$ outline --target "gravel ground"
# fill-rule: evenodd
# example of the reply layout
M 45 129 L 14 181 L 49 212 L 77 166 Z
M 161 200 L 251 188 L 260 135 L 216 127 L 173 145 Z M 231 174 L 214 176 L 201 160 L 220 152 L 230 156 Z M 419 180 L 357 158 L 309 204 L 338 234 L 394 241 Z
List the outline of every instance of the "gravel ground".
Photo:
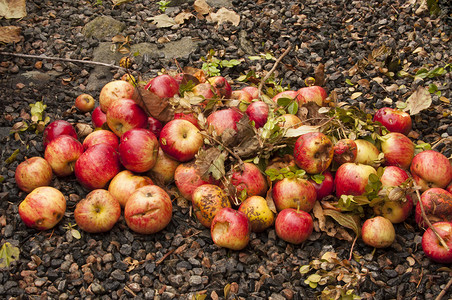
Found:
M 242 251 L 231 251 L 219 248 L 212 243 L 209 230 L 203 228 L 183 206 L 174 205 L 173 219 L 167 228 L 159 233 L 147 236 L 135 234 L 128 229 L 123 218 L 108 234 L 90 234 L 82 232 L 82 239 L 75 239 L 64 226 L 75 221 L 72 214 L 75 204 L 87 194 L 73 177 L 55 180 L 51 183 L 68 197 L 68 210 L 62 222 L 52 231 L 39 232 L 25 227 L 17 212 L 19 203 L 26 195 L 15 186 L 14 169 L 26 157 L 43 155 L 41 136 L 29 131 L 20 133 L 20 140 L 8 134 L 14 124 L 30 118 L 29 104 L 42 100 L 48 106 L 46 111 L 51 120 L 65 119 L 73 123 L 90 123 L 90 114 L 83 115 L 71 108 L 76 95 L 88 91 L 93 80 L 98 86 L 123 74 L 121 70 L 80 63 L 0 55 L 0 126 L 1 150 L 0 175 L 4 178 L 0 192 L 0 244 L 8 242 L 20 248 L 20 259 L 0 273 L 0 296 L 4 299 L 175 299 L 190 299 L 206 295 L 208 299 L 313 299 L 326 294 L 325 286 L 309 287 L 299 269 L 328 251 L 335 251 L 341 263 L 328 267 L 351 276 L 350 289 L 363 298 L 376 299 L 432 299 L 438 296 L 450 279 L 449 266 L 433 263 L 425 257 L 420 244 L 422 233 L 415 225 L 413 218 L 396 226 L 397 240 L 391 247 L 374 251 L 360 240 L 355 244 L 353 259 L 348 261 L 351 243 L 316 232 L 301 246 L 291 245 L 277 238 L 273 229 L 253 235 L 249 246 Z M 384 64 L 399 59 L 405 71 L 412 75 L 421 67 L 430 69 L 452 63 L 451 22 L 451 5 L 440 1 L 441 15 L 433 17 L 415 1 L 345 1 L 339 0 L 299 1 L 209 1 L 215 12 L 222 6 L 234 11 L 241 17 L 238 26 L 227 23 L 219 24 L 201 17 L 191 18 L 183 24 L 167 28 L 159 28 L 146 19 L 161 14 L 156 1 L 136 0 L 113 8 L 109 0 L 95 5 L 95 1 L 39 1 L 27 0 L 27 17 L 19 20 L 0 20 L 0 26 L 12 25 L 22 27 L 23 40 L 14 44 L 0 45 L 0 51 L 65 58 L 92 60 L 102 43 L 111 42 L 111 36 L 88 37 L 82 33 L 85 25 L 99 16 L 109 16 L 125 25 L 121 34 L 130 37 L 130 44 L 150 43 L 162 49 L 169 43 L 188 37 L 197 42 L 195 50 L 176 59 L 181 66 L 202 67 L 201 58 L 213 48 L 222 59 L 244 59 L 239 66 L 222 69 L 222 75 L 232 79 L 250 71 L 269 71 L 274 64 L 273 60 L 249 60 L 248 56 L 270 52 L 278 58 L 291 43 L 294 47 L 277 68 L 275 75 L 286 86 L 298 88 L 323 65 L 326 90 L 337 93 L 338 100 L 375 109 L 406 99 L 418 86 L 436 85 L 442 95 L 432 95 L 432 106 L 414 118 L 414 138 L 432 143 L 452 135 L 451 107 L 447 99 L 452 99 L 451 73 L 422 80 L 411 77 L 386 76 L 384 68 L 397 69 L 398 64 Z M 138 58 L 132 68 L 132 74 L 150 78 L 163 68 L 176 69 L 175 61 L 161 54 Z M 195 12 L 193 4 L 179 1 L 165 11 L 171 18 L 183 11 Z M 392 54 L 379 57 L 364 65 L 363 60 L 383 45 L 393 50 Z M 451 145 L 441 141 L 436 148 L 448 156 L 452 155 Z M 345 289 L 346 282 L 333 280 L 329 286 L 334 290 Z M 14 162 L 6 162 L 16 149 L 21 149 Z M 362 68 L 354 73 L 353 68 L 359 61 Z M 97 97 L 101 89 L 94 89 L 89 92 Z M 452 290 L 446 293 L 445 298 L 452 298 Z

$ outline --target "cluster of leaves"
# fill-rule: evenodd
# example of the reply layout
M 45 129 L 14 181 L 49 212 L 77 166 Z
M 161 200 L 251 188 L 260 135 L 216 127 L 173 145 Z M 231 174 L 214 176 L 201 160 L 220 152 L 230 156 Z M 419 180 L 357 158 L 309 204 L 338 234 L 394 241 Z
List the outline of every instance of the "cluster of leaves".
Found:
M 172 1 L 168 1 L 162 0 L 160 1 L 157 2 L 157 3 L 159 6 L 159 10 L 163 12 L 165 12 L 168 6 L 171 2 Z
M 19 134 L 20 132 L 29 131 L 35 131 L 36 134 L 41 133 L 44 131 L 46 124 L 50 122 L 50 118 L 47 116 L 45 116 L 45 110 L 48 106 L 41 101 L 29 105 L 31 114 L 30 123 L 24 120 L 14 124 L 10 133 L 10 134 L 14 134 L 16 139 L 20 139 Z
M 202 67 L 201 69 L 205 71 L 208 76 L 219 76 L 221 72 L 220 68 L 231 68 L 240 64 L 242 62 L 234 59 L 230 60 L 223 60 L 216 57 L 216 51 L 212 49 L 211 48 L 206 56 L 207 57 L 200 57 L 203 62 Z

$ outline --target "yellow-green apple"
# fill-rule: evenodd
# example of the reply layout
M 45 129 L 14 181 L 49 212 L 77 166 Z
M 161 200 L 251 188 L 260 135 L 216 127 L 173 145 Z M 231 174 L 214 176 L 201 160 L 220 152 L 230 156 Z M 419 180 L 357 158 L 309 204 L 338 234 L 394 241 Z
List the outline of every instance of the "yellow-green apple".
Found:
M 427 150 L 421 152 L 414 156 L 410 167 L 410 171 L 416 184 L 424 191 L 433 187 L 445 188 L 452 180 L 452 165 L 446 156 L 434 150 Z
M 382 248 L 389 247 L 394 242 L 395 238 L 395 230 L 393 225 L 391 221 L 381 216 L 377 216 L 372 218 L 366 219 L 362 226 L 361 235 L 363 242 L 368 245 L 377 248 Z
M 229 99 L 230 99 L 232 91 L 232 89 L 225 77 L 221 76 L 215 76 L 207 79 L 207 80 L 212 86 L 215 93 L 218 98 Z
M 95 101 L 93 97 L 91 95 L 84 93 L 77 96 L 77 98 L 75 100 L 75 106 L 79 111 L 84 113 L 89 112 L 90 112 L 94 109 L 95 105 Z
M 127 131 L 131 129 L 138 128 L 146 128 L 148 125 L 148 117 L 145 111 L 144 111 L 133 99 L 119 99 L 112 104 L 109 108 L 106 114 L 108 127 L 118 136 L 120 137 Z
M 272 226 L 274 223 L 275 218 L 275 214 L 269 207 L 266 199 L 260 196 L 252 196 L 245 199 L 240 205 L 238 209 L 239 211 L 243 212 L 248 219 L 251 227 L 251 232 L 261 232 Z
M 148 116 L 148 126 L 147 128 L 153 133 L 154 133 L 157 138 L 159 138 L 160 133 L 163 127 L 163 123 L 151 116 Z
M 327 93 L 325 89 L 319 86 L 310 86 L 308 87 L 303 87 L 301 88 L 297 91 L 304 101 L 300 104 L 311 102 L 313 102 L 320 106 L 325 106 L 325 101 L 327 97 Z
M 175 184 L 179 191 L 182 196 L 188 200 L 192 200 L 192 196 L 195 189 L 200 186 L 204 184 L 209 184 L 207 183 L 215 184 L 215 182 L 210 178 L 203 179 L 198 166 L 196 164 L 195 161 L 193 161 L 182 163 L 175 168 L 174 176 Z
M 422 215 L 421 207 L 419 202 L 422 202 L 426 216 L 430 221 L 432 223 L 443 221 L 452 221 L 452 194 L 445 190 L 441 188 L 430 188 L 422 193 L 420 199 L 416 205 L 415 212 L 415 220 L 417 224 L 421 227 L 426 227 L 426 223 Z
M 227 207 L 231 207 L 231 204 L 225 192 L 219 186 L 211 184 L 203 184 L 195 189 L 192 195 L 192 200 L 193 210 L 194 214 L 200 223 L 205 227 L 210 228 L 214 217 L 220 209 Z
M 159 149 L 156 162 L 154 166 L 148 173 L 149 176 L 155 180 L 155 184 L 160 185 L 166 185 L 170 183 L 174 180 L 175 172 L 177 168 L 181 163 L 167 155 L 160 147 Z
M 293 178 L 285 178 L 276 182 L 272 188 L 272 197 L 275 205 L 278 211 L 281 211 L 287 208 L 292 208 L 310 212 L 313 208 L 317 198 L 317 194 L 315 188 L 312 183 L 305 179 L 295 177 Z
M 91 114 L 91 120 L 94 127 L 95 128 L 103 128 L 104 124 L 106 125 L 107 118 L 106 117 L 106 113 L 102 111 L 100 106 L 97 106 L 93 111 Z
M 125 207 L 127 201 L 130 196 L 134 191 L 143 186 L 148 185 L 152 185 L 153 181 L 149 177 L 145 176 L 138 175 L 128 170 L 123 170 L 116 174 L 113 178 L 108 186 L 108 190 L 111 195 L 117 200 L 121 207 Z
M 171 76 L 166 74 L 162 74 L 155 77 L 151 79 L 144 88 L 152 92 L 161 98 L 169 98 L 179 93 L 179 84 L 176 79 Z
M 149 171 L 156 164 L 159 147 L 159 143 L 155 135 L 149 130 L 142 128 L 137 128 L 126 131 L 121 137 L 118 151 L 121 163 L 127 169 L 133 172 L 142 173 Z
M 435 229 L 439 235 L 446 243 L 449 249 L 443 246 L 436 235 L 430 227 L 424 233 L 422 237 L 422 248 L 425 255 L 432 260 L 436 262 L 444 264 L 448 264 L 452 262 L 452 223 L 447 221 L 443 221 L 441 222 L 437 222 L 432 225 Z
M 248 220 L 244 213 L 241 212 L 228 207 L 218 210 L 218 212 L 212 220 L 211 233 L 212 241 L 218 246 L 234 250 L 242 250 L 248 245 L 250 238 L 250 225 Z
M 245 162 L 236 166 L 231 170 L 232 172 L 230 179 L 230 184 L 235 187 L 236 195 L 239 198 L 243 200 L 248 197 L 257 195 L 261 196 L 265 196 L 268 189 L 268 186 L 266 178 L 255 164 L 249 162 Z M 245 198 L 241 197 L 245 194 Z
M 340 166 L 337 170 L 335 176 L 335 193 L 338 198 L 344 195 L 353 195 L 357 196 L 361 195 L 365 192 L 365 188 L 368 183 L 369 177 L 372 174 L 377 174 L 377 171 L 371 166 L 363 164 L 353 163 L 345 163 Z
M 242 90 L 248 92 L 252 97 L 252 99 L 258 99 L 259 97 L 259 91 L 257 87 L 253 86 L 246 86 L 241 89 Z
M 339 165 L 349 162 L 355 162 L 355 160 L 357 156 L 357 146 L 354 140 L 346 138 L 342 139 L 341 139 L 334 144 L 333 149 L 334 150 L 333 155 L 333 160 Z
M 55 120 L 45 127 L 43 134 L 43 144 L 44 148 L 54 139 L 62 135 L 68 135 L 78 140 L 78 136 L 75 129 L 72 124 L 67 121 L 63 120 Z
M 332 174 L 329 170 L 325 170 L 322 174 L 323 178 L 320 183 L 320 179 L 315 175 L 310 177 L 309 180 L 314 187 L 316 191 L 316 199 L 320 201 L 321 200 L 325 197 L 332 194 L 334 190 L 334 178 Z
M 199 129 L 189 121 L 182 119 L 173 119 L 164 125 L 159 138 L 160 146 L 164 152 L 173 158 L 181 162 L 186 162 L 194 158 L 197 153 L 204 143 L 203 137 L 199 131 Z
M 77 203 L 74 212 L 74 217 L 77 224 L 84 231 L 91 233 L 101 233 L 110 231 L 120 218 L 121 212 L 121 208 L 117 199 L 112 196 L 110 192 L 104 189 L 95 189 L 86 195 L 86 197 Z
M 415 146 L 414 144 L 408 137 L 401 133 L 395 132 L 391 132 L 380 138 L 381 142 L 381 150 L 384 155 L 384 164 L 387 166 L 396 166 L 400 167 L 404 169 L 408 169 L 414 156 Z
M 268 104 L 262 101 L 255 101 L 248 105 L 248 106 L 245 112 L 248 116 L 249 120 L 254 122 L 254 126 L 257 128 L 263 127 L 264 125 L 267 121 L 269 112 L 269 108 Z
M 380 150 L 372 143 L 366 140 L 362 139 L 356 139 L 355 142 L 357 146 L 357 155 L 354 162 L 356 163 L 369 165 L 375 167 L 380 164 L 379 163 L 379 158 Z
M 393 132 L 398 132 L 407 135 L 411 131 L 412 127 L 412 123 L 411 116 L 406 112 L 400 111 L 400 110 L 388 107 L 382 107 L 374 114 L 373 121 L 378 122 L 385 126 L 388 131 Z
M 288 91 L 284 91 L 280 92 L 273 97 L 272 100 L 276 103 L 278 103 L 278 100 L 281 99 L 289 99 L 293 100 L 294 99 L 299 103 L 303 103 L 303 99 L 301 95 L 298 91 L 292 90 L 286 90 Z
M 302 135 L 296 139 L 294 150 L 294 158 L 297 165 L 308 173 L 311 174 L 319 174 L 326 170 L 330 165 L 333 159 L 333 142 L 326 135 L 320 132 L 311 132 Z
M 102 143 L 107 144 L 111 146 L 115 149 L 117 149 L 119 145 L 119 140 L 118 136 L 111 131 L 103 129 L 99 129 L 101 130 L 96 130 L 87 135 L 83 141 L 83 145 L 85 150 L 94 145 Z
M 51 166 L 53 171 L 55 175 L 61 177 L 71 175 L 74 171 L 74 166 L 79 157 L 81 156 L 84 150 L 82 144 L 76 139 L 71 136 L 67 135 L 61 135 L 50 142 L 47 146 L 45 150 L 44 157 Z
M 237 123 L 242 117 L 242 113 L 238 109 L 234 108 L 227 108 L 225 109 L 217 110 L 211 113 L 206 119 L 208 126 L 215 130 L 216 134 L 220 136 L 226 129 L 232 129 L 237 132 Z
M 162 230 L 169 224 L 172 218 L 172 202 L 170 197 L 167 192 L 158 186 L 154 185 L 146 185 L 136 190 L 129 198 L 124 209 L 124 218 L 129 228 L 138 233 L 145 234 L 152 234 Z
M 53 172 L 50 164 L 43 158 L 38 156 L 34 156 L 36 157 L 27 158 L 16 167 L 15 174 L 15 180 L 18 187 L 23 191 L 28 193 L 38 187 L 43 186 L 49 186 L 52 180 Z
M 285 241 L 296 245 L 300 244 L 308 239 L 311 234 L 313 230 L 313 220 L 310 214 L 304 211 L 291 208 L 286 208 L 278 213 L 275 222 L 275 230 L 278 237 Z
M 199 125 L 198 120 L 194 113 L 190 112 L 176 112 L 174 115 L 174 119 L 184 119 L 190 122 L 194 125 L 199 128 Z
M 87 149 L 78 159 L 75 164 L 75 176 L 81 185 L 90 190 L 104 188 L 115 175 L 121 171 L 121 167 L 118 153 L 114 148 L 107 144 L 97 144 Z
M 38 187 L 28 194 L 23 201 L 19 204 L 18 211 L 22 220 L 26 226 L 40 230 L 44 230 L 52 228 L 62 219 L 66 210 L 66 200 L 63 194 L 58 190 L 52 187 L 46 186 Z
M 406 180 L 410 178 L 408 174 L 405 170 L 395 166 L 386 166 L 380 179 L 382 184 L 382 188 L 379 193 L 380 197 L 382 197 L 383 201 L 377 203 L 373 208 L 376 215 L 380 215 L 388 219 L 393 223 L 400 223 L 406 220 L 410 214 L 413 208 L 413 201 L 411 195 L 402 190 L 400 187 Z
M 301 126 L 302 124 L 302 122 L 300 118 L 293 114 L 288 114 L 283 114 L 281 117 L 282 122 L 278 122 L 278 126 L 285 129 L 297 128 Z
M 103 112 L 106 113 L 111 105 L 115 102 L 120 99 L 133 99 L 134 94 L 135 90 L 134 86 L 130 83 L 126 81 L 122 80 L 114 80 L 104 85 L 100 92 L 99 99 L 99 104 Z

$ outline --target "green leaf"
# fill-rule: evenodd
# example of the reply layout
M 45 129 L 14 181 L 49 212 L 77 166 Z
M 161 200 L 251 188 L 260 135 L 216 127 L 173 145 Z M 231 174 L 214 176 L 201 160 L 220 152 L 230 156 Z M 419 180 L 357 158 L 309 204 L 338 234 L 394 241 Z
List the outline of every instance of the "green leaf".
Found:
M 36 122 L 42 120 L 43 114 L 45 110 L 47 107 L 47 105 L 43 104 L 42 100 L 30 105 L 31 109 L 32 120 Z
M 306 279 L 309 280 L 311 282 L 313 282 L 318 283 L 322 278 L 323 277 L 317 274 L 312 274 Z
M 305 274 L 309 272 L 310 270 L 310 265 L 304 265 L 302 266 L 301 266 L 299 271 L 300 271 L 301 274 Z
M 259 56 L 248 56 L 248 60 L 249 59 L 253 61 L 254 60 L 258 60 L 263 59 Z
M 9 242 L 5 242 L 1 248 L 0 251 L 0 268 L 8 268 L 12 262 L 18 260 L 20 252 L 19 248 L 11 245 Z
M 289 114 L 291 114 L 296 115 L 296 114 L 298 110 L 298 105 L 297 101 L 293 101 L 288 105 L 287 110 Z
M 347 84 L 353 86 L 354 85 L 351 81 L 351 80 L 347 78 L 345 81 Z
M 312 175 L 311 178 L 312 180 L 318 184 L 321 184 L 325 178 L 325 176 L 321 174 L 314 174 L 316 175 Z
M 20 149 L 16 149 L 11 155 L 11 156 L 6 159 L 5 162 L 7 164 L 9 164 L 15 161 L 17 156 L 20 152 Z

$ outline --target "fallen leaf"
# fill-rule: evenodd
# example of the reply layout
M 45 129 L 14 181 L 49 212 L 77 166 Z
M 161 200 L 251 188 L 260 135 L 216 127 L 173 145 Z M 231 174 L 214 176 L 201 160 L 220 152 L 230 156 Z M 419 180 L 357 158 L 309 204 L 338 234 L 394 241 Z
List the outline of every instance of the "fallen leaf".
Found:
M 133 98 L 137 104 L 141 106 L 146 112 L 155 118 L 162 122 L 167 122 L 174 118 L 174 112 L 168 100 L 161 98 L 155 94 L 147 90 L 142 87 L 137 87 L 135 91 Z
M 7 19 L 17 18 L 17 19 L 25 17 L 27 15 L 26 10 L 26 1 L 24 0 L 0 0 L 0 17 L 3 17 Z M 0 34 L 0 38 L 2 36 L 1 32 Z
M 314 75 L 315 73 L 315 84 L 319 86 L 323 86 L 325 82 L 325 77 L 324 70 L 325 68 L 324 64 L 320 63 L 315 70 Z
M 236 26 L 238 26 L 240 22 L 240 15 L 239 15 L 235 12 L 231 10 L 225 9 L 227 8 L 222 7 L 215 13 L 210 13 L 209 16 L 212 21 L 217 23 L 220 24 L 229 22 Z
M 0 27 L 0 42 L 6 43 L 6 44 L 10 43 L 19 42 L 21 39 L 21 28 L 16 26 L 4 26 Z
M 209 13 L 211 8 L 207 3 L 205 0 L 195 0 L 193 6 L 196 12 L 197 12 L 202 15 L 210 14 Z
M 362 92 L 356 92 L 352 94 L 350 98 L 352 99 L 352 100 L 357 98 L 361 96 L 362 94 Z
M 297 128 L 291 128 L 286 131 L 284 135 L 284 137 L 297 137 L 307 133 L 314 132 L 318 132 L 321 126 L 315 126 L 303 125 Z
M 127 3 L 132 1 L 134 0 L 112 0 L 114 6 L 117 6 L 121 4 Z
M 174 21 L 178 24 L 182 24 L 187 20 L 195 16 L 192 13 L 188 12 L 182 12 L 175 16 Z
M 146 21 L 150 21 L 158 27 L 156 28 L 162 28 L 171 27 L 175 25 L 177 25 L 176 21 L 172 18 L 165 14 L 161 14 L 154 17 L 150 17 L 146 19 Z
M 427 88 L 420 86 L 419 86 L 417 90 L 407 99 L 406 104 L 407 106 L 402 110 L 407 111 L 409 111 L 410 116 L 411 115 L 415 115 L 417 114 L 421 111 L 430 107 L 432 102 L 431 94 L 429 92 Z

